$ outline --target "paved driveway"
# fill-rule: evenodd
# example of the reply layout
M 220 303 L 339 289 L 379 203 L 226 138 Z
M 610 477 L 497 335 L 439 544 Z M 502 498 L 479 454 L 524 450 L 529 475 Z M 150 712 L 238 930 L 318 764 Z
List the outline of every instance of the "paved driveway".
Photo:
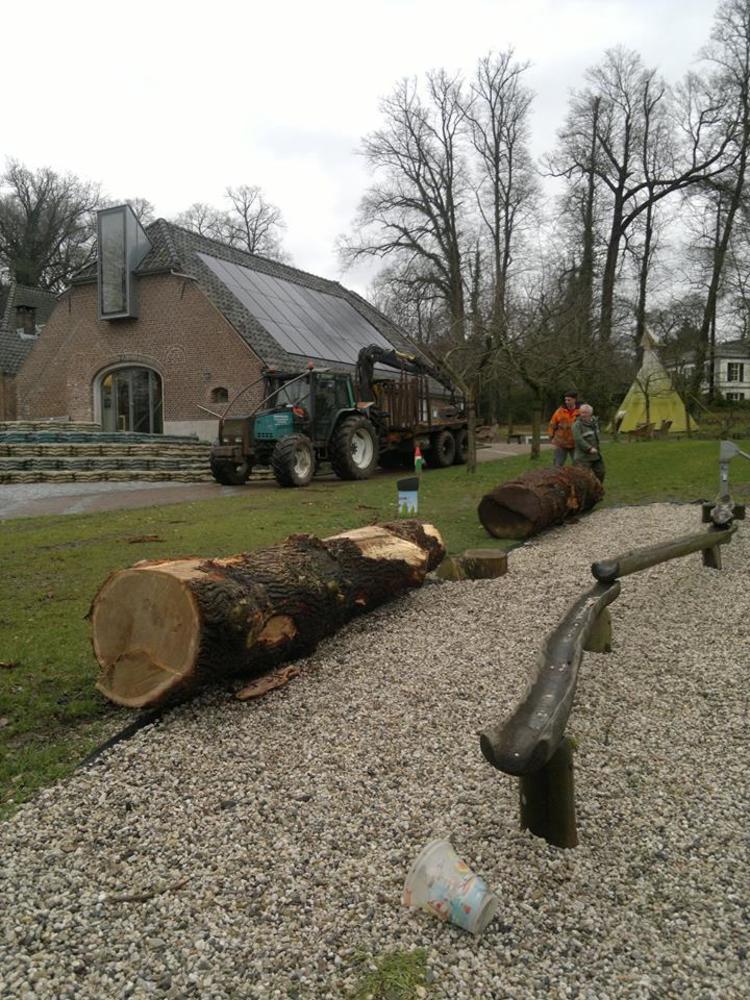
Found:
M 0 484 L 0 520 L 54 514 L 70 514 L 152 506 L 208 499 L 245 493 L 248 486 L 228 487 L 214 483 L 126 482 L 58 483 Z M 480 447 L 477 460 L 484 462 L 528 452 L 529 448 L 525 445 L 499 443 Z M 252 482 L 251 489 L 277 489 L 275 482 L 270 480 Z M 319 482 L 334 485 L 340 482 L 334 475 L 320 477 Z M 376 474 L 395 478 L 403 473 L 381 471 Z

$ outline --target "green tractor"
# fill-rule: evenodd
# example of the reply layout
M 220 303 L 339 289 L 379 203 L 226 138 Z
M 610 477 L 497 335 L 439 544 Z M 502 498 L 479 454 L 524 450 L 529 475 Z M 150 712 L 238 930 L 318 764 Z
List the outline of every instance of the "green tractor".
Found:
M 367 410 L 357 406 L 350 376 L 310 367 L 305 373 L 291 377 L 268 372 L 263 376 L 266 396 L 249 416 L 220 418 L 219 436 L 211 451 L 211 470 L 215 480 L 224 485 L 239 485 L 245 483 L 255 466 L 270 467 L 278 484 L 283 487 L 302 487 L 309 483 L 321 462 L 328 461 L 337 476 L 345 480 L 367 479 L 379 463 L 379 431 L 368 417 Z

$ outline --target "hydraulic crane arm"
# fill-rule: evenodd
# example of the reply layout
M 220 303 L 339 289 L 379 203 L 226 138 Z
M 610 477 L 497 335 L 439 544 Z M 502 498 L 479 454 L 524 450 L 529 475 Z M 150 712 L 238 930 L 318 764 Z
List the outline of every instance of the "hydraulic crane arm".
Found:
M 429 364 L 418 357 L 392 348 L 388 349 L 374 344 L 361 349 L 358 355 L 356 370 L 362 402 L 373 402 L 375 398 L 373 390 L 374 364 L 379 363 L 410 374 L 427 376 L 435 380 L 451 392 L 455 394 L 455 387 L 447 376 L 434 366 Z

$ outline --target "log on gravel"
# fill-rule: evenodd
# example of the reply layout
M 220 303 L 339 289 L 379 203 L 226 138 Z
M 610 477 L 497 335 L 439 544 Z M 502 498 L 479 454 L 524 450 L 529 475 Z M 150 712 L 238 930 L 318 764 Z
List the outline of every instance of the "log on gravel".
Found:
M 296 534 L 271 547 L 216 560 L 198 558 L 145 561 L 111 575 L 96 594 L 90 612 L 93 648 L 102 671 L 96 686 L 111 701 L 128 707 L 151 707 L 188 698 L 201 687 L 217 678 L 258 675 L 282 662 L 311 652 L 322 638 L 333 634 L 343 623 L 409 589 L 419 586 L 445 555 L 442 539 L 436 527 L 414 520 L 363 527 L 322 540 L 309 534 Z
M 524 539 L 552 526 L 561 524 L 568 516 L 588 510 L 603 497 L 604 491 L 601 483 L 587 467 L 572 467 L 536 469 L 524 473 L 516 479 L 501 484 L 481 499 L 478 509 L 479 519 L 487 531 L 496 538 Z

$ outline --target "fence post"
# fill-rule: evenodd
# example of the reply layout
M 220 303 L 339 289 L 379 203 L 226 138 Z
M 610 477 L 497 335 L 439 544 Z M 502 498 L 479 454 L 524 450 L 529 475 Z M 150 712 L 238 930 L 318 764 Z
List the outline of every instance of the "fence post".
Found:
M 584 651 L 598 653 L 611 653 L 612 629 L 612 625 L 611 616 L 608 608 L 604 607 L 596 617 L 590 629 L 589 634 L 583 646 Z
M 537 771 L 521 776 L 519 781 L 521 828 L 543 838 L 552 845 L 563 848 L 574 848 L 578 845 L 574 792 L 573 743 L 570 737 L 564 736 L 551 758 Z
M 717 545 L 710 548 L 704 549 L 702 553 L 702 562 L 705 567 L 720 570 L 722 567 L 722 556 L 720 547 Z

